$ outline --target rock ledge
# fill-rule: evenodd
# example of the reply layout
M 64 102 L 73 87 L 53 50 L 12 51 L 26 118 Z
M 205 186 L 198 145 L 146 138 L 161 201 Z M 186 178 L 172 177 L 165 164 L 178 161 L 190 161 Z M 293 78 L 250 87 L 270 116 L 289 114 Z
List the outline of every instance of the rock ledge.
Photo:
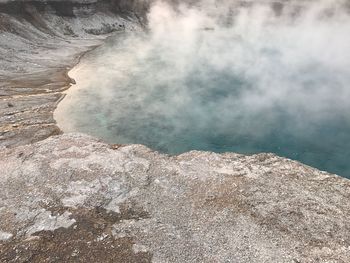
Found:
M 173 157 L 160 154 L 140 145 L 109 145 L 83 134 L 64 134 L 30 145 L 1 150 L 0 155 L 0 188 L 0 262 L 7 262 L 110 262 L 339 262 L 347 262 L 350 257 L 350 224 L 348 219 L 350 215 L 350 184 L 349 180 L 314 169 L 296 162 L 269 154 L 246 156 L 232 153 L 222 154 L 194 151 Z

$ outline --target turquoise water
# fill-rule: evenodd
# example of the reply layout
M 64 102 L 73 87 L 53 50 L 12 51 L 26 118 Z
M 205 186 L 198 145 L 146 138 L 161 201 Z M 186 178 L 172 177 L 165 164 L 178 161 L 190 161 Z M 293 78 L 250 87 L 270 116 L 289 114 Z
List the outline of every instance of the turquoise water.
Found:
M 350 178 L 350 108 L 349 103 L 350 70 L 346 66 L 348 53 L 338 54 L 339 47 L 344 52 L 350 45 L 342 43 L 340 47 L 336 42 L 328 41 L 331 30 L 334 41 L 342 40 L 343 35 L 330 28 L 317 36 L 317 43 L 309 47 L 310 37 L 298 28 L 286 27 L 275 35 L 276 29 L 256 35 L 241 36 L 239 30 L 226 29 L 204 30 L 197 28 L 190 38 L 182 32 L 163 38 L 156 34 L 120 34 L 110 38 L 107 44 L 87 55 L 72 73 L 78 84 L 70 89 L 65 100 L 60 104 L 55 114 L 59 125 L 65 131 L 78 131 L 100 137 L 111 143 L 127 144 L 132 143 L 143 144 L 161 152 L 177 154 L 192 150 L 201 150 L 219 152 L 235 152 L 247 154 L 270 152 L 302 162 L 320 169 Z M 324 45 L 328 47 L 328 51 L 324 52 Z

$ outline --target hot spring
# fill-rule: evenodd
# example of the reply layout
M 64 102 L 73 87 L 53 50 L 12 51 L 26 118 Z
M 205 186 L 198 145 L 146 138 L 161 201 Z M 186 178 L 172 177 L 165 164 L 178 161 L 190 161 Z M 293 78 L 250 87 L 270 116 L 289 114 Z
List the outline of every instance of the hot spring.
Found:
M 117 33 L 102 46 L 84 56 L 80 63 L 69 73 L 78 83 L 68 91 L 64 100 L 59 104 L 55 114 L 59 127 L 66 132 L 82 132 L 102 138 L 108 142 L 122 144 L 143 144 L 161 152 L 177 154 L 192 150 L 201 150 L 219 152 L 234 152 L 247 154 L 270 152 L 346 177 L 350 177 L 350 15 L 332 0 L 320 4 L 301 7 L 292 6 L 279 8 L 268 6 L 232 7 L 204 6 L 188 7 L 180 6 L 175 9 L 163 3 L 154 4 L 148 16 L 148 28 L 143 32 Z

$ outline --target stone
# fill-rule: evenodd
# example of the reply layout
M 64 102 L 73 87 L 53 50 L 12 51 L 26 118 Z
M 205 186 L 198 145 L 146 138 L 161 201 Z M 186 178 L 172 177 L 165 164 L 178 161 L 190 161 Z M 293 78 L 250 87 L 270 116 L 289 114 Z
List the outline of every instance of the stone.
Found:
M 350 255 L 350 224 L 348 220 L 350 213 L 350 180 L 316 170 L 300 163 L 270 154 L 244 155 L 229 153 L 222 154 L 194 151 L 176 156 L 163 155 L 140 145 L 128 145 L 115 147 L 83 134 L 62 134 L 33 144 L 0 151 L 0 189 L 0 229 L 5 233 L 14 233 L 8 241 L 1 240 L 0 253 L 1 262 L 15 262 L 7 250 L 16 246 L 23 258 L 33 254 L 33 262 L 58 257 L 62 260 L 69 256 L 82 257 L 88 262 L 96 262 L 101 255 L 100 250 L 88 254 L 89 244 L 103 244 L 110 252 L 117 243 L 125 249 L 114 257 L 125 253 L 140 260 L 156 262 L 315 262 L 346 262 Z M 59 245 L 69 236 L 70 246 Z M 71 250 L 71 246 L 79 246 L 79 252 Z M 49 253 L 48 246 L 57 248 Z

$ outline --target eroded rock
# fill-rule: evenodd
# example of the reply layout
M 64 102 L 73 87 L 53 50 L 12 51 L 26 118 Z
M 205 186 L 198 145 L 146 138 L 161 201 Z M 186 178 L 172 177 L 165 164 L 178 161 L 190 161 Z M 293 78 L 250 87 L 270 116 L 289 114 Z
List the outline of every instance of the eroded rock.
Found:
M 0 259 L 6 262 L 23 262 L 30 257 L 31 262 L 56 259 L 66 262 L 95 262 L 100 257 L 101 262 L 158 262 L 346 262 L 350 257 L 350 206 L 348 201 L 350 196 L 350 184 L 348 180 L 271 154 L 262 154 L 247 156 L 232 153 L 222 154 L 195 151 L 172 157 L 154 152 L 142 145 L 111 146 L 86 135 L 76 134 L 65 134 L 31 145 L 2 150 L 0 154 L 0 169 L 2 173 L 0 180 L 0 229 L 8 238 L 2 240 Z M 20 257 L 23 261 L 14 261 L 15 255 Z M 16 248 L 16 253 L 11 255 L 11 248 Z M 124 254 L 129 261 L 120 260 Z

